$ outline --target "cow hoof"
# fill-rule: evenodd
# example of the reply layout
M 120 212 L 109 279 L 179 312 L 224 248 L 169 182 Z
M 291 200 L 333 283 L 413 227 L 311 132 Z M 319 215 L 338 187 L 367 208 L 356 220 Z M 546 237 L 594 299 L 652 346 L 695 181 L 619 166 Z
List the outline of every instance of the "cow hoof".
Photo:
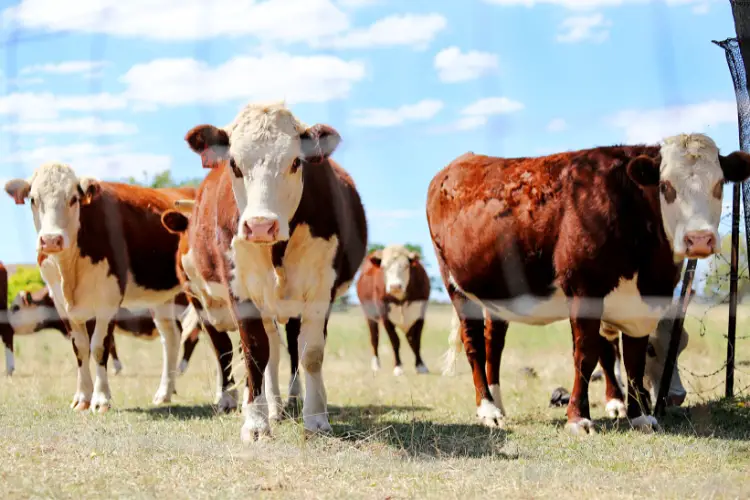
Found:
M 90 402 L 88 401 L 80 401 L 76 403 L 74 407 L 73 406 L 74 411 L 81 412 L 88 410 L 90 407 Z
M 186 370 L 188 365 L 188 361 L 183 359 L 180 363 L 178 367 L 179 374 L 183 374 Z
M 420 364 L 416 366 L 416 372 L 419 374 L 428 374 L 429 372 L 428 368 L 424 364 Z
M 303 422 L 304 430 L 306 435 L 323 434 L 327 434 L 332 432 L 332 428 L 325 415 L 312 415 L 303 417 Z
M 238 404 L 237 401 L 237 393 L 236 389 L 231 389 L 233 390 L 224 391 L 220 397 L 218 403 L 218 409 L 219 413 L 229 413 L 237 409 Z
M 620 400 L 616 399 L 612 399 L 607 402 L 605 409 L 608 416 L 613 419 L 621 418 L 625 418 L 627 415 L 625 404 Z
M 662 430 L 656 418 L 650 415 L 642 415 L 630 421 L 633 428 L 639 430 L 643 432 L 649 433 L 656 432 Z
M 399 365 L 394 368 L 393 373 L 394 376 L 401 376 L 405 373 L 404 372 L 403 368 Z
M 157 391 L 152 400 L 154 404 L 158 405 L 168 403 L 170 403 L 172 394 L 177 392 L 173 389 L 171 390 L 166 387 L 160 387 Z
M 484 426 L 495 428 L 500 428 L 504 427 L 504 416 L 502 411 L 489 400 L 483 399 L 476 412 L 478 417 Z
M 103 414 L 108 412 L 111 408 L 111 404 L 108 402 L 106 403 L 96 404 L 92 404 L 90 408 L 90 409 L 92 413 L 96 413 Z
M 571 433 L 575 435 L 593 435 L 597 433 L 591 420 L 582 418 L 577 421 L 573 422 L 568 422 L 566 425 L 566 430 Z
M 267 422 L 263 422 L 260 418 L 255 419 L 247 419 L 244 424 L 241 430 L 241 442 L 248 444 L 258 441 L 264 437 L 270 437 L 271 433 L 270 427 Z
M 117 375 L 122 371 L 123 367 L 122 362 L 118 359 L 117 359 L 113 361 L 114 374 Z
M 93 413 L 103 413 L 107 412 L 110 408 L 111 404 L 111 398 L 108 394 L 101 392 L 103 393 L 94 393 L 92 399 L 90 409 Z
M 380 365 L 379 360 L 377 357 L 373 357 L 371 360 L 371 370 L 375 372 L 378 372 L 380 369 Z
M 70 405 L 70 408 L 76 411 L 81 411 L 88 410 L 90 406 L 90 397 L 86 397 L 86 395 L 82 393 L 76 393 L 73 397 L 73 399 Z

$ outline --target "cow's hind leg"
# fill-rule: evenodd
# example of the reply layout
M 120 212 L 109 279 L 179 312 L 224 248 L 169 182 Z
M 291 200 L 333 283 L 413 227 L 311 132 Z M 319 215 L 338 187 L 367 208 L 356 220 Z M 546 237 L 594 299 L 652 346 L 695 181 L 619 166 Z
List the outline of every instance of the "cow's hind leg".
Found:
M 179 364 L 178 370 L 180 374 L 184 373 L 188 367 L 189 361 L 193 354 L 199 340 L 199 336 L 200 328 L 196 327 L 185 339 L 183 342 L 183 355 L 181 360 Z
M 120 360 L 117 352 L 116 345 L 115 337 L 113 334 L 109 342 L 109 354 L 112 359 L 114 371 L 114 374 L 117 375 L 123 370 L 123 366 Z
M 181 333 L 176 320 L 177 319 L 174 303 L 171 301 L 155 308 L 152 311 L 155 325 L 160 334 L 163 348 L 163 369 L 160 384 L 153 398 L 153 403 L 158 405 L 171 402 L 172 395 L 176 393 L 176 388 L 177 366 Z
M 385 314 L 383 318 L 384 327 L 390 340 L 392 346 L 394 358 L 394 368 L 393 373 L 395 376 L 399 376 L 403 375 L 403 371 L 402 362 L 400 356 L 400 341 L 394 325 Z
M 231 340 L 227 332 L 219 331 L 206 320 L 204 326 L 213 346 L 217 361 L 218 367 L 217 399 L 218 411 L 224 413 L 228 413 L 236 409 L 238 404 L 238 394 L 232 374 L 233 348 Z
M 95 323 L 94 330 L 91 341 L 91 350 L 96 366 L 96 375 L 91 403 L 91 411 L 102 413 L 106 412 L 110 409 L 111 403 L 111 392 L 108 380 L 107 363 L 111 349 L 111 344 L 113 339 L 114 323 L 112 319 L 98 318 Z
M 590 378 L 599 360 L 601 340 L 600 330 L 603 299 L 590 297 L 573 296 L 571 302 L 570 322 L 574 341 L 574 368 L 575 372 L 573 388 L 567 410 L 568 420 L 566 427 L 569 431 L 575 434 L 595 434 L 595 429 L 590 417 L 589 398 L 589 386 Z
M 301 321 L 299 317 L 289 319 L 285 327 L 287 343 L 287 347 L 290 359 L 290 380 L 288 390 L 288 398 L 286 406 L 286 413 L 292 416 L 297 415 L 298 408 L 301 402 L 302 391 L 302 387 L 299 370 L 299 339 L 301 327 Z
M 601 325 L 600 349 L 600 357 L 599 361 L 604 373 L 606 386 L 605 392 L 607 401 L 605 409 L 607 414 L 610 418 L 624 418 L 626 415 L 626 408 L 624 402 L 624 393 L 618 379 L 617 372 L 617 368 L 620 362 L 619 355 L 619 330 L 611 328 L 604 324 Z
M 5 356 L 6 375 L 11 376 L 13 375 L 15 368 L 15 364 L 13 340 L 14 333 L 10 325 L 4 325 L 0 324 L 0 329 L 2 329 L 2 341 L 4 346 Z
M 485 347 L 487 355 L 486 366 L 486 374 L 489 387 L 490 393 L 495 404 L 500 410 L 504 416 L 507 416 L 502 400 L 500 385 L 500 370 L 502 354 L 504 348 L 507 331 L 509 325 L 505 320 L 487 318 L 485 325 Z
M 638 338 L 631 337 L 624 331 L 622 336 L 623 344 L 623 355 L 628 381 L 628 393 L 627 416 L 630 420 L 633 427 L 647 432 L 659 429 L 659 425 L 655 417 L 650 414 L 650 397 L 643 384 L 649 336 Z

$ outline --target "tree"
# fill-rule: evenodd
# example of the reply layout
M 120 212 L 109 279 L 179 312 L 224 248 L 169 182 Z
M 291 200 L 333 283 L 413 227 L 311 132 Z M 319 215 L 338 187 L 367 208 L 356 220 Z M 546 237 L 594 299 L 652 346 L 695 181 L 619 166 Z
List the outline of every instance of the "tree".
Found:
M 718 299 L 726 303 L 729 299 L 731 246 L 731 234 L 726 234 L 721 241 L 721 253 L 714 256 L 711 259 L 705 282 L 704 293 L 707 297 L 715 300 Z M 748 275 L 747 260 L 747 252 L 745 238 L 741 236 L 739 249 L 738 284 L 738 297 L 741 299 L 750 294 L 750 276 Z
M 8 306 L 12 302 L 20 291 L 25 290 L 31 292 L 44 288 L 46 286 L 37 267 L 35 266 L 19 266 L 13 274 L 8 279 Z

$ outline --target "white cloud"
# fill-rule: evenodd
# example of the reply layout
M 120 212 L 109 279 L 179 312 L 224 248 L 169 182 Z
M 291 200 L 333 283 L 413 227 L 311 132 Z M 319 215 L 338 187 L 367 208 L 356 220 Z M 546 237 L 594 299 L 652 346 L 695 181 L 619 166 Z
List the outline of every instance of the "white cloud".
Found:
M 624 110 L 607 119 L 610 124 L 622 130 L 628 143 L 651 143 L 660 141 L 664 137 L 680 133 L 701 132 L 706 132 L 708 128 L 726 124 L 737 125 L 737 109 L 735 100 L 711 100 L 705 102 L 679 106 L 646 110 Z
M 572 10 L 585 10 L 594 9 L 602 7 L 608 7 L 637 4 L 647 4 L 653 0 L 482 0 L 488 4 L 508 7 L 517 6 L 532 7 L 536 5 L 557 5 Z M 707 0 L 665 0 L 666 5 L 675 6 L 699 3 L 705 3 Z
M 57 95 L 50 92 L 40 93 L 22 92 L 0 96 L 0 115 L 17 114 L 18 120 L 22 121 L 48 120 L 57 118 L 61 112 L 68 111 L 86 112 L 120 110 L 126 107 L 127 101 L 123 96 L 106 93 L 69 95 Z
M 405 45 L 412 46 L 418 49 L 425 49 L 435 36 L 447 26 L 447 20 L 443 15 L 433 13 L 424 15 L 414 14 L 404 14 L 394 15 L 378 20 L 367 28 L 353 30 L 343 35 L 312 43 L 315 46 L 337 48 L 355 48 L 401 46 Z
M 171 156 L 134 152 L 126 146 L 121 144 L 105 146 L 88 143 L 81 143 L 62 146 L 44 146 L 33 149 L 20 151 L 0 158 L 0 163 L 20 163 L 29 175 L 42 163 L 53 161 L 69 163 L 79 176 L 86 175 L 105 180 L 110 179 L 123 179 L 132 176 L 139 177 L 145 172 L 149 175 L 163 171 L 171 168 L 172 161 Z
M 560 118 L 556 118 L 551 120 L 547 126 L 547 130 L 550 132 L 562 132 L 568 128 L 568 124 L 564 119 Z
M 692 12 L 695 14 L 700 15 L 707 14 L 710 10 L 711 4 L 707 2 L 708 3 L 702 3 L 697 5 L 693 7 Z
M 408 121 L 425 121 L 435 116 L 444 106 L 442 102 L 438 100 L 425 99 L 414 104 L 404 105 L 394 109 L 384 108 L 374 108 L 355 110 L 351 122 L 359 126 L 385 128 L 400 125 Z
M 441 81 L 449 83 L 461 82 L 476 79 L 498 68 L 498 59 L 497 55 L 485 52 L 475 51 L 470 51 L 463 53 L 457 46 L 453 46 L 440 51 L 435 57 L 434 62 L 434 66 L 438 71 L 438 75 Z
M 269 53 L 259 57 L 247 56 L 236 57 L 218 66 L 212 66 L 192 58 L 172 59 L 160 59 L 134 66 L 120 79 L 128 86 L 124 94 L 140 106 L 173 105 L 193 104 L 199 102 L 219 102 L 236 99 L 270 100 L 284 99 L 288 102 L 323 102 L 347 97 L 354 83 L 365 77 L 365 65 L 358 61 L 348 61 L 329 55 L 305 56 L 294 56 L 283 53 Z
M 59 120 L 22 122 L 12 125 L 4 125 L 0 126 L 0 131 L 7 132 L 14 132 L 20 134 L 70 134 L 93 135 L 128 135 L 137 133 L 138 129 L 135 125 L 126 123 L 119 121 L 112 121 L 104 120 L 94 117 L 87 117 L 86 118 Z
M 339 4 L 346 7 L 365 7 L 380 4 L 385 2 L 385 0 L 338 0 Z
M 433 128 L 432 131 L 438 133 L 472 130 L 486 125 L 491 116 L 510 114 L 520 111 L 526 107 L 523 103 L 504 97 L 488 97 L 476 101 L 461 110 L 461 117 L 453 123 Z
M 109 63 L 102 61 L 92 61 L 81 60 L 77 61 L 67 61 L 56 63 L 38 64 L 25 67 L 21 69 L 20 75 L 39 74 L 47 74 L 64 75 L 77 74 L 92 75 L 99 74 Z
M 600 43 L 606 40 L 609 36 L 609 28 L 612 26 L 612 22 L 604 18 L 603 14 L 598 13 L 586 16 L 574 16 L 566 18 L 560 25 L 560 32 L 555 39 L 561 43 L 573 43 L 585 41 L 590 41 L 594 43 Z

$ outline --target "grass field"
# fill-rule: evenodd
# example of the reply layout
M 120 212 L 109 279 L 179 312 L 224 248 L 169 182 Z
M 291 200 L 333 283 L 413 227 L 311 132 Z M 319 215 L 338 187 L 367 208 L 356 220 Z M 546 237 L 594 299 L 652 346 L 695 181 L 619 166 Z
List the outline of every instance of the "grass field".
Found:
M 433 373 L 416 376 L 409 346 L 401 342 L 406 375 L 398 379 L 392 375 L 392 358 L 386 334 L 381 335 L 381 372 L 371 373 L 368 334 L 358 308 L 332 317 L 324 370 L 334 435 L 304 440 L 301 422 L 288 420 L 273 428 L 274 438 L 245 447 L 240 441 L 241 415 L 216 415 L 213 408 L 215 363 L 207 338 L 203 337 L 186 373 L 178 381 L 178 394 L 170 406 L 155 408 L 151 402 L 161 371 L 161 343 L 118 337 L 118 349 L 125 368 L 119 376 L 111 376 L 114 409 L 107 414 L 75 413 L 67 407 L 75 388 L 75 361 L 69 345 L 57 332 L 17 338 L 17 374 L 0 382 L 0 498 L 252 498 L 625 498 L 651 496 L 662 498 L 747 498 L 750 494 L 750 401 L 717 402 L 724 390 L 724 372 L 702 379 L 683 372 L 683 382 L 690 392 L 685 407 L 671 412 L 663 422 L 664 433 L 649 435 L 630 430 L 626 421 L 611 423 L 604 417 L 604 382 L 592 383 L 592 413 L 600 433 L 589 437 L 573 437 L 564 432 L 565 408 L 548 408 L 549 393 L 559 385 L 571 389 L 572 375 L 570 327 L 564 321 L 546 328 L 510 326 L 501 374 L 504 404 L 509 414 L 505 430 L 489 430 L 475 424 L 474 393 L 465 356 L 459 356 L 456 377 L 440 376 L 439 358 L 445 350 L 450 318 L 446 307 L 431 306 L 423 340 L 425 361 Z M 701 337 L 698 319 L 689 316 L 685 324 L 692 338 L 681 360 L 682 367 L 703 375 L 721 368 L 725 354 L 726 308 L 715 308 L 703 318 L 708 331 Z M 737 389 L 750 385 L 750 341 L 739 341 Z M 750 320 L 744 308 L 738 322 L 738 335 L 750 334 Z M 288 378 L 288 359 L 284 353 L 281 367 L 283 396 Z M 533 368 L 539 377 L 527 376 L 524 366 Z M 694 307 L 689 314 L 701 317 L 704 312 Z

